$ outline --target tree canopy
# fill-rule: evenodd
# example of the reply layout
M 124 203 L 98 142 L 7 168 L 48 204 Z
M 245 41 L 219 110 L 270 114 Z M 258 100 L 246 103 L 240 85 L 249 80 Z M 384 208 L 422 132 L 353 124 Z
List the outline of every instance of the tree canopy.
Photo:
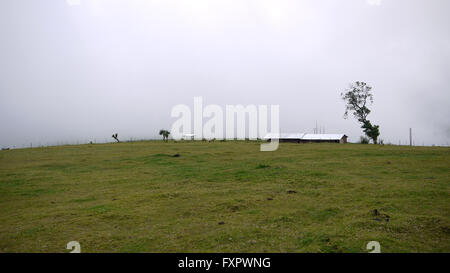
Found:
M 159 135 L 162 135 L 163 137 L 163 141 L 168 141 L 168 138 L 170 134 L 170 132 L 166 130 L 162 129 L 161 129 L 159 133 Z

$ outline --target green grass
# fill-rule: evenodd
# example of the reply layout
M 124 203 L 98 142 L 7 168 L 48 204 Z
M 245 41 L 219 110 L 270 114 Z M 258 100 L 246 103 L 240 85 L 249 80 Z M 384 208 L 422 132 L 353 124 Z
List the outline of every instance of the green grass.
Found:
M 80 241 L 82 252 L 366 252 L 365 248 L 368 241 L 380 241 L 382 252 L 450 252 L 450 149 L 435 147 L 406 147 L 346 144 L 282 144 L 277 152 L 260 152 L 257 142 L 171 142 L 152 141 L 146 142 L 68 146 L 0 151 L 0 252 L 70 252 L 64 248 L 69 241 Z M 390 217 L 390 221 L 376 220 L 372 213 L 374 209 Z

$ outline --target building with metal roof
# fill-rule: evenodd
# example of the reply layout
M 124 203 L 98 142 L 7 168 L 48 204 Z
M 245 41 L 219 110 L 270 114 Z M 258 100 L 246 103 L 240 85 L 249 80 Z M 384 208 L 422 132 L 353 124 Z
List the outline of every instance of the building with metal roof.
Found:
M 285 134 L 287 133 L 276 134 L 270 133 L 263 138 L 268 141 L 275 139 L 279 139 L 280 142 L 284 142 L 305 143 L 319 142 L 338 143 L 343 143 L 341 144 L 347 143 L 348 136 L 344 134 L 318 134 L 296 133 L 291 133 Z

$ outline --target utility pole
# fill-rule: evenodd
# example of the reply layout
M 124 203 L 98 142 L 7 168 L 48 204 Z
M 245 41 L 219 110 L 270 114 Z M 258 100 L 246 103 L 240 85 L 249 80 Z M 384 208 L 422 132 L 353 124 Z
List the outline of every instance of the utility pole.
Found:
M 412 128 L 410 128 L 410 133 L 409 131 L 410 135 L 410 146 L 413 146 L 412 139 Z

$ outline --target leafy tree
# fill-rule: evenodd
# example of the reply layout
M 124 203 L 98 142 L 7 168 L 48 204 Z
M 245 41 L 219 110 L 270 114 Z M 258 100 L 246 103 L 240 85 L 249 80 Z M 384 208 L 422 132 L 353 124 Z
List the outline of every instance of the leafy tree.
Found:
M 113 137 L 119 144 L 120 140 L 118 138 L 118 134 L 116 133 L 112 135 L 112 139 Z
M 355 118 L 361 123 L 361 127 L 368 138 L 372 139 L 374 144 L 377 144 L 377 139 L 380 134 L 379 129 L 379 125 L 373 125 L 366 117 L 372 112 L 367 106 L 373 103 L 373 94 L 371 93 L 372 87 L 368 85 L 364 82 L 357 81 L 349 86 L 351 87 L 341 94 L 342 99 L 346 102 L 346 108 L 344 118 L 348 117 L 349 112 L 352 112 Z
M 364 132 L 369 138 L 373 140 L 374 144 L 377 144 L 378 142 L 377 140 L 379 135 L 380 135 L 379 129 L 379 125 L 372 125 L 370 121 L 366 120 L 363 125 L 362 127 Z
M 159 133 L 159 135 L 162 135 L 163 137 L 163 141 L 168 141 L 168 138 L 170 134 L 170 132 L 166 130 L 161 129 Z

